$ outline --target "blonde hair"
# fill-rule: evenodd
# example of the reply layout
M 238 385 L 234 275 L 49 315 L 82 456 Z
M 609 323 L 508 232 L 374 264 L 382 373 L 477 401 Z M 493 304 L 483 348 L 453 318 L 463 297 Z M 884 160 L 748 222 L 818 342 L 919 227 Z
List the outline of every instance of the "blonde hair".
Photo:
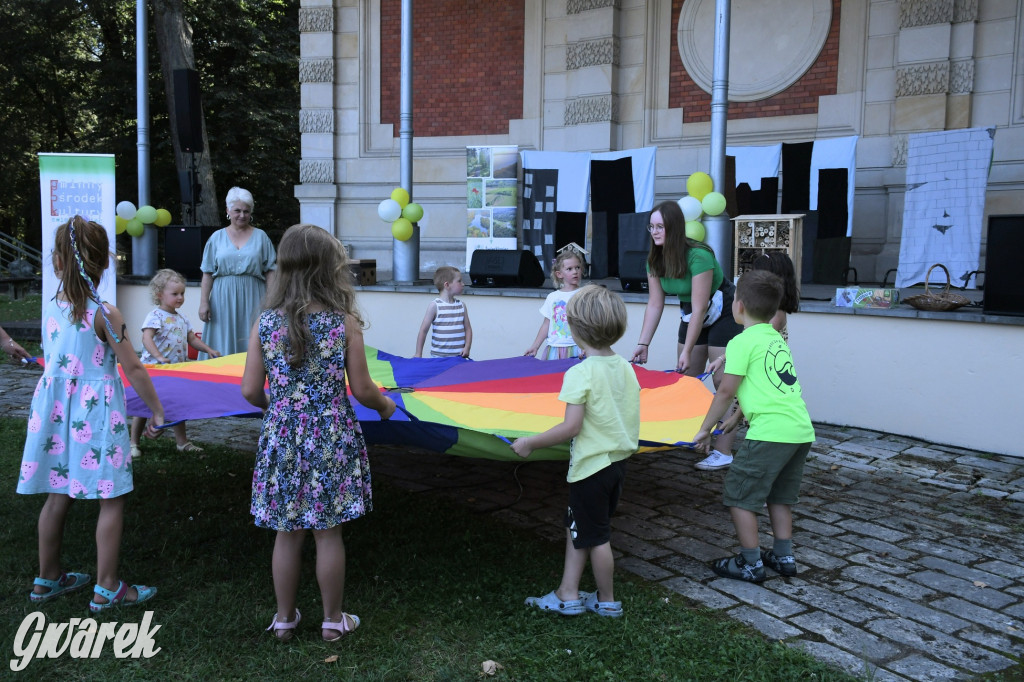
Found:
M 439 293 L 444 290 L 444 285 L 455 281 L 461 278 L 461 273 L 459 269 L 452 266 L 442 266 L 434 272 L 433 282 Z
M 608 348 L 625 334 L 627 323 L 627 312 L 622 298 L 617 294 L 600 285 L 588 284 L 579 290 L 567 303 L 566 313 L 571 332 L 574 338 L 595 349 Z
M 586 260 L 583 254 L 572 248 L 566 248 L 560 251 L 553 261 L 551 274 L 552 284 L 556 290 L 560 290 L 564 285 L 564 280 L 556 274 L 560 272 L 564 263 L 571 258 L 575 258 L 580 262 L 581 270 L 586 267 Z
M 77 214 L 72 219 L 58 227 L 55 235 L 53 253 L 55 270 L 61 281 L 60 289 L 72 307 L 72 321 L 81 322 L 88 309 L 88 300 L 95 300 L 99 303 L 95 289 L 109 265 L 110 254 L 109 239 L 105 228 L 94 221 L 89 221 Z
M 172 269 L 165 268 L 157 271 L 149 283 L 149 287 L 153 304 L 161 304 L 161 296 L 168 283 L 172 281 L 178 281 L 185 285 L 186 282 L 185 277 L 180 273 Z
M 277 249 L 277 269 L 264 308 L 281 311 L 286 316 L 291 354 L 289 364 L 294 367 L 301 366 L 311 337 L 306 317 L 306 310 L 313 304 L 346 315 L 346 322 L 353 320 L 362 327 L 364 322 L 356 309 L 353 277 L 348 267 L 348 257 L 341 242 L 321 227 L 310 224 L 296 224 L 287 229 Z
M 229 189 L 225 202 L 227 211 L 230 211 L 232 203 L 241 203 L 247 205 L 250 211 L 254 211 L 254 202 L 253 195 L 246 189 L 235 186 Z

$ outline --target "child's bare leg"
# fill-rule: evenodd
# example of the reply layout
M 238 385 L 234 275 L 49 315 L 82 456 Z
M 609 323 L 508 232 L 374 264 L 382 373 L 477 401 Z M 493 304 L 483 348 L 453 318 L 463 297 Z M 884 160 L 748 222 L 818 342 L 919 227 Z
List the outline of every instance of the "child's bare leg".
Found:
M 325 530 L 314 530 L 313 534 L 316 544 L 316 574 L 320 589 L 323 606 L 324 620 L 340 622 L 342 613 L 345 575 L 346 569 L 346 556 L 341 526 Z M 350 622 L 349 627 L 355 624 Z
M 139 445 L 141 437 L 146 427 L 147 419 L 142 417 L 134 417 L 132 420 L 130 432 L 130 440 L 133 445 Z
M 792 540 L 792 514 L 790 505 L 778 504 L 768 504 L 768 511 L 775 540 Z
M 295 531 L 277 531 L 272 561 L 272 571 L 277 603 L 277 621 L 282 622 L 291 622 L 295 619 L 296 599 L 301 567 L 301 552 L 306 534 L 305 529 Z
M 721 434 L 715 438 L 714 448 L 724 454 L 732 454 L 737 430 L 733 430 L 732 432 Z M 725 347 L 714 347 L 708 346 L 708 358 L 710 362 L 713 362 L 725 354 Z M 712 376 L 713 384 L 717 390 L 720 384 L 725 368 L 721 369 Z M 736 409 L 735 402 L 723 417 L 723 421 L 733 414 Z
M 748 549 L 757 548 L 759 544 L 758 525 L 757 516 L 751 511 L 737 507 L 730 507 L 730 512 L 741 548 Z
M 118 572 L 120 548 L 123 531 L 123 510 L 125 501 L 123 497 L 99 500 L 100 508 L 97 521 L 96 535 L 97 555 L 97 573 L 96 584 L 115 592 L 119 586 L 119 576 Z M 138 598 L 137 590 L 129 586 L 125 599 L 130 602 Z M 98 604 L 106 603 L 107 599 L 98 594 L 94 594 L 93 599 Z
M 188 442 L 185 422 L 174 425 L 172 428 L 176 443 L 179 446 L 183 445 Z
M 590 560 L 598 592 L 598 601 L 605 602 L 615 601 L 614 596 L 613 578 L 614 572 L 614 558 L 610 543 L 610 541 L 590 549 Z
M 40 567 L 39 577 L 49 580 L 58 580 L 62 573 L 60 560 L 64 528 L 67 514 L 73 501 L 68 495 L 52 493 L 48 495 L 40 514 L 38 522 L 38 543 Z M 33 590 L 38 594 L 46 592 L 48 588 L 36 585 Z
M 579 600 L 579 584 L 591 549 L 576 549 L 573 545 L 570 533 L 567 528 L 566 533 L 566 548 L 563 575 L 560 586 L 556 591 L 557 596 L 564 601 Z

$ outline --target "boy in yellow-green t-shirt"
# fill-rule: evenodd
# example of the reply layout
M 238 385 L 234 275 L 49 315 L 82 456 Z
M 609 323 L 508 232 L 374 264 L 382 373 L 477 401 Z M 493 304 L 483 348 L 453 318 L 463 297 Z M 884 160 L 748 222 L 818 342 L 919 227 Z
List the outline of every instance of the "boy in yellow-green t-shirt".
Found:
M 784 289 L 781 279 L 767 271 L 747 271 L 738 281 L 732 310 L 735 320 L 743 325 L 744 331 L 727 343 L 724 375 L 711 406 L 694 440 L 697 448 L 707 452 L 712 430 L 736 399 L 750 424 L 744 444 L 736 455 L 724 482 L 723 503 L 729 508 L 740 544 L 740 554 L 712 562 L 712 569 L 717 575 L 758 583 L 765 579 L 765 564 L 783 576 L 797 575 L 792 546 L 792 505 L 796 504 L 805 460 L 815 436 L 788 346 L 770 322 L 778 308 Z M 759 546 L 757 514 L 766 503 L 774 536 L 772 550 L 762 551 Z M 726 430 L 734 429 L 739 420 L 734 418 L 725 425 Z
M 532 451 L 571 440 L 569 472 L 569 502 L 565 519 L 567 538 L 563 575 L 559 587 L 545 596 L 527 598 L 526 605 L 566 615 L 576 615 L 590 611 L 606 617 L 622 616 L 622 602 L 614 600 L 613 578 L 614 560 L 610 542 L 611 533 L 610 520 L 615 511 L 622 490 L 627 459 L 637 450 L 639 435 L 639 383 L 632 365 L 610 348 L 625 332 L 627 321 L 626 307 L 618 295 L 598 285 L 588 285 L 579 290 L 567 303 L 566 316 L 574 340 L 587 357 L 566 371 L 559 397 L 566 405 L 564 421 L 541 434 L 518 439 L 512 443 L 513 451 L 526 458 Z M 579 592 L 579 583 L 589 558 L 597 587 L 595 592 Z

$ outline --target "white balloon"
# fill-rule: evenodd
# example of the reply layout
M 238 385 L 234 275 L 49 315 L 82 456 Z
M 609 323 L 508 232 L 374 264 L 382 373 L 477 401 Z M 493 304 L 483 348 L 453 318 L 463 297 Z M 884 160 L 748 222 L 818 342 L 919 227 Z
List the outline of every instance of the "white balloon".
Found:
M 390 198 L 382 201 L 378 207 L 378 214 L 381 219 L 389 223 L 394 221 L 401 217 L 402 209 L 401 205 L 396 201 Z
M 691 196 L 687 195 L 678 200 L 679 205 L 686 221 L 690 221 L 699 220 L 703 212 L 703 207 L 701 201 Z
M 122 201 L 117 204 L 115 210 L 116 214 L 125 220 L 130 220 L 134 218 L 137 212 L 135 205 L 129 201 Z

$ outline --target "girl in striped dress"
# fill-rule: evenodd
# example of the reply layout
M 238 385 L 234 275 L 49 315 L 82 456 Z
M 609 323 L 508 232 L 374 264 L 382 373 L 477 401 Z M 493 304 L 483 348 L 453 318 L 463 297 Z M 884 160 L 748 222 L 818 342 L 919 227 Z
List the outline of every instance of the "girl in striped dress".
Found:
M 461 273 L 456 267 L 444 266 L 435 271 L 434 282 L 440 294 L 430 303 L 420 327 L 417 340 L 415 357 L 422 357 L 427 331 L 431 330 L 430 357 L 469 357 L 472 340 L 472 330 L 468 314 L 464 303 L 456 298 L 464 289 Z

